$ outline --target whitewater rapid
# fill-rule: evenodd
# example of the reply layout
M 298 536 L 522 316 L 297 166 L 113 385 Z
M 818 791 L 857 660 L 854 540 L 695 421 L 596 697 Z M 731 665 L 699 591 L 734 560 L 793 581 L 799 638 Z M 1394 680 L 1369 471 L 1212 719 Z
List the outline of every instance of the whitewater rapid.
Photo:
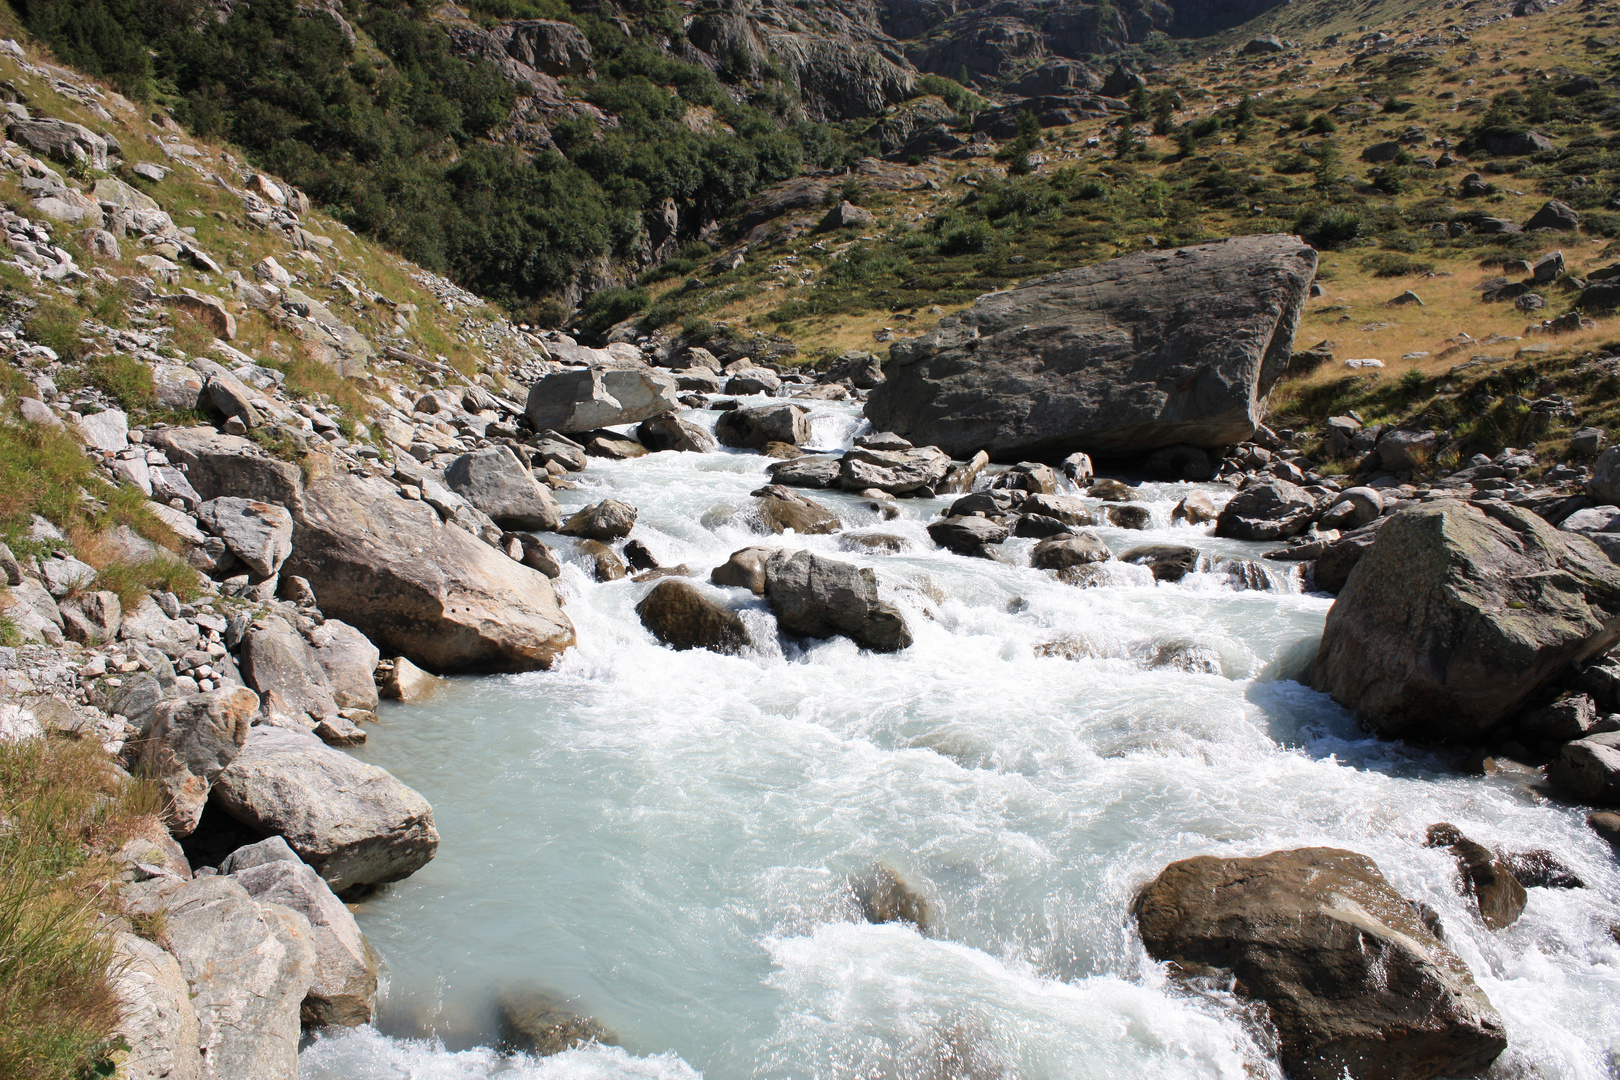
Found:
M 874 554 L 838 536 L 762 537 L 747 528 L 748 493 L 768 479 L 758 454 L 667 452 L 624 463 L 596 460 L 559 499 L 568 511 L 611 495 L 639 508 L 634 535 L 663 563 L 707 571 L 747 544 L 802 546 L 876 569 L 883 593 L 903 609 L 916 643 L 897 655 L 864 654 L 848 641 L 779 642 L 764 602 L 730 589 L 760 648 L 742 657 L 660 648 L 632 611 L 651 584 L 595 583 L 576 560 L 558 581 L 580 641 L 553 672 L 449 680 L 428 704 L 385 706 L 358 756 L 387 768 L 431 800 L 443 842 L 433 863 L 357 907 L 360 925 L 385 962 L 377 1026 L 314 1037 L 300 1058 L 306 1080 L 654 1077 L 943 1080 L 953 1077 L 1280 1077 L 1248 1009 L 1227 994 L 1186 990 L 1145 955 L 1128 908 L 1136 891 L 1171 861 L 1198 854 L 1249 855 L 1310 844 L 1347 847 L 1372 857 L 1397 890 L 1438 910 L 1449 941 L 1504 1016 L 1511 1044 L 1490 1075 L 1601 1080 L 1620 1070 L 1620 876 L 1609 848 L 1584 826 L 1584 809 L 1545 801 L 1519 776 L 1464 776 L 1454 758 L 1363 738 L 1349 714 L 1297 682 L 1312 657 L 1331 599 L 1306 593 L 1285 564 L 1271 564 L 1267 590 L 1237 588 L 1222 559 L 1254 559 L 1263 546 L 1216 539 L 1169 516 L 1189 485 L 1143 484 L 1150 530 L 1096 529 L 1116 553 L 1150 542 L 1190 543 L 1206 555 L 1200 572 L 1172 585 L 1124 568 L 1106 588 L 1076 589 L 1026 565 L 1030 540 L 1009 540 L 1005 564 L 937 550 L 923 528 L 949 500 L 902 500 L 894 521 L 852 496 L 816 491 L 854 531 L 899 537 L 899 554 Z M 1488 931 L 1457 888 L 1452 856 L 1423 846 L 1424 828 L 1444 819 L 1490 847 L 1550 849 L 1576 870 L 1588 889 L 1532 889 L 1524 916 L 1505 932 Z M 493 993 L 519 981 L 541 983 L 614 1032 L 618 1043 L 536 1060 L 497 1054 Z M 848 880 L 882 861 L 922 890 L 936 915 L 930 931 L 862 922 Z M 863 423 L 854 405 L 815 403 L 815 445 L 845 448 Z

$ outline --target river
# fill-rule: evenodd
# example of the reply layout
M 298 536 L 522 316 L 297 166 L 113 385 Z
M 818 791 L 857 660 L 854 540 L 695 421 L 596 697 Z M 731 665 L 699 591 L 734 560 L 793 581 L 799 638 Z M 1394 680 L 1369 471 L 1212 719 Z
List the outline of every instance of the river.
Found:
M 838 509 L 850 532 L 887 533 L 906 542 L 897 555 L 848 550 L 841 536 L 760 538 L 743 517 L 770 459 L 732 451 L 593 462 L 559 498 L 568 511 L 611 495 L 640 509 L 635 533 L 660 561 L 706 571 L 749 543 L 799 545 L 876 568 L 883 592 L 903 609 L 916 643 L 899 655 L 864 654 L 848 641 L 779 642 L 764 602 L 728 589 L 762 646 L 743 657 L 660 648 L 632 611 L 650 584 L 594 582 L 576 561 L 558 581 L 580 641 L 553 672 L 449 680 L 429 703 L 385 706 L 359 757 L 387 768 L 431 800 L 443 842 L 432 864 L 358 906 L 359 924 L 385 961 L 377 1027 L 316 1036 L 301 1055 L 305 1080 L 472 1080 L 483 1077 L 856 1080 L 1281 1077 L 1249 1012 L 1229 994 L 1183 988 L 1145 954 L 1128 908 L 1136 891 L 1171 861 L 1198 854 L 1247 855 L 1306 845 L 1344 846 L 1372 857 L 1397 890 L 1438 910 L 1450 942 L 1503 1015 L 1511 1043 L 1491 1076 L 1598 1079 L 1620 1075 L 1620 946 L 1615 937 L 1620 871 L 1578 809 L 1542 800 L 1518 776 L 1465 776 L 1452 757 L 1364 738 L 1347 712 L 1300 684 L 1330 604 L 1275 563 L 1266 589 L 1244 588 L 1217 563 L 1263 550 L 1169 520 L 1187 485 L 1143 484 L 1150 530 L 1096 529 L 1116 553 L 1149 541 L 1194 544 L 1206 569 L 1172 585 L 1123 569 L 1107 587 L 1076 589 L 1026 565 L 1030 540 L 1009 540 L 1004 564 L 938 550 L 923 528 L 950 500 L 905 500 L 891 522 L 850 495 L 808 492 Z M 1505 932 L 1488 931 L 1458 889 L 1451 855 L 1422 846 L 1425 827 L 1445 819 L 1490 847 L 1552 849 L 1589 884 L 1585 890 L 1532 889 L 1524 916 Z M 493 993 L 524 980 L 544 985 L 611 1030 L 619 1043 L 538 1059 L 497 1054 Z M 849 881 L 883 862 L 924 893 L 934 917 L 929 929 L 863 922 Z M 815 403 L 816 446 L 845 447 L 863 422 L 854 404 Z M 715 412 L 686 415 L 712 428 Z

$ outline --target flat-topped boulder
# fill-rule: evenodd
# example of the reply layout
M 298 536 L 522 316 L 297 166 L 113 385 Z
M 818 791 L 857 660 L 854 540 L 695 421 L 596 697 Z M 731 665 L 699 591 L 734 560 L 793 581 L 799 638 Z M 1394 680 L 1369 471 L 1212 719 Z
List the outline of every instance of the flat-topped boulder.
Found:
M 430 805 L 421 795 L 379 767 L 362 762 L 302 732 L 266 725 L 254 728 L 246 742 L 216 783 L 214 797 L 230 816 L 260 834 L 281 836 L 297 855 L 316 870 L 335 893 L 404 879 L 431 860 L 440 844 Z
M 677 381 L 667 373 L 640 365 L 594 366 L 557 372 L 545 376 L 532 386 L 524 410 L 537 431 L 550 429 L 566 434 L 594 431 L 601 428 L 638 422 L 679 409 Z
M 1297 321 L 1318 261 L 1316 252 L 1294 235 L 1258 235 L 1167 251 L 1149 251 L 1041 278 L 1014 289 L 982 296 L 965 312 L 944 318 L 930 334 L 893 344 L 885 382 L 873 390 L 865 412 L 875 427 L 963 458 L 982 448 L 996 460 L 1057 459 L 1076 450 L 1117 455 L 1138 453 L 1180 443 L 1203 447 L 1241 443 L 1253 435 L 1264 414 L 1270 389 L 1287 367 Z

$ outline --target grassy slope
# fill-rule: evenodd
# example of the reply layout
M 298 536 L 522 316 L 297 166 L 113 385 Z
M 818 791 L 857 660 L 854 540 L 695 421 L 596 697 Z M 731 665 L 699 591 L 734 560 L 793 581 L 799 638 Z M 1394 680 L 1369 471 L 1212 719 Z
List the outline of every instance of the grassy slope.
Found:
M 1174 134 L 1153 137 L 1145 120 L 1136 126 L 1143 148 L 1120 159 L 1114 154 L 1115 130 L 1100 121 L 1048 132 L 1034 176 L 1008 183 L 995 156 L 928 163 L 940 187 L 868 192 L 863 202 L 879 216 L 874 226 L 830 236 L 811 234 L 749 253 L 744 267 L 672 294 L 701 316 L 784 330 L 811 356 L 852 347 L 875 348 L 874 329 L 919 333 L 978 293 L 1130 251 L 1244 233 L 1295 230 L 1306 213 L 1342 207 L 1360 215 L 1360 236 L 1322 258 L 1323 297 L 1311 302 L 1298 333 L 1301 348 L 1329 339 L 1338 358 L 1375 357 L 1388 365 L 1379 375 L 1350 375 L 1337 365 L 1281 387 L 1273 404 L 1280 423 L 1300 425 L 1354 406 L 1370 420 L 1408 418 L 1427 410 L 1442 426 L 1463 426 L 1466 443 L 1483 449 L 1524 439 L 1524 403 L 1502 398 L 1558 391 L 1576 399 L 1579 423 L 1620 424 L 1612 379 L 1575 359 L 1617 337 L 1613 324 L 1556 338 L 1525 337 L 1531 318 L 1508 304 L 1483 304 L 1476 287 L 1501 273 L 1501 262 L 1562 250 L 1573 275 L 1607 264 L 1617 221 L 1592 194 L 1620 182 L 1620 146 L 1611 123 L 1597 120 L 1611 95 L 1603 90 L 1574 100 L 1547 93 L 1576 73 L 1606 79 L 1620 60 L 1620 48 L 1590 40 L 1596 15 L 1568 3 L 1547 14 L 1486 25 L 1464 43 L 1407 54 L 1358 55 L 1349 43 L 1321 46 L 1326 36 L 1389 29 L 1400 43 L 1453 26 L 1462 13 L 1401 0 L 1352 8 L 1320 2 L 1290 5 L 1212 43 L 1229 47 L 1271 29 L 1308 46 L 1280 58 L 1221 55 L 1171 64 L 1154 73 L 1150 92 L 1178 91 L 1177 129 L 1218 116 L 1226 129 L 1207 135 L 1185 156 Z M 1411 152 L 1438 158 L 1437 138 L 1457 148 L 1507 91 L 1540 100 L 1510 117 L 1554 137 L 1559 154 L 1497 159 L 1496 194 L 1484 199 L 1455 199 L 1455 185 L 1472 169 L 1490 170 L 1491 155 L 1477 151 L 1450 169 L 1405 168 L 1398 195 L 1376 189 L 1360 152 L 1417 125 L 1425 137 Z M 1584 234 L 1442 237 L 1429 228 L 1475 212 L 1523 222 L 1551 196 L 1583 206 Z M 1559 316 L 1575 302 L 1571 286 L 1541 287 L 1549 306 L 1538 317 Z M 1241 139 L 1231 128 L 1236 106 L 1247 94 L 1257 115 Z M 988 238 L 980 250 L 962 251 L 947 240 L 962 225 Z M 1314 172 L 1321 144 L 1338 152 L 1331 184 Z M 1303 128 L 1309 117 L 1335 115 L 1336 130 L 1326 137 Z M 1411 288 L 1423 306 L 1390 307 L 1386 302 Z M 1449 374 L 1475 355 L 1509 358 Z M 1554 444 L 1570 430 L 1567 423 L 1545 435 Z M 1525 345 L 1548 351 L 1512 360 Z M 815 273 L 809 286 L 795 280 L 806 267 Z M 1102 148 L 1084 148 L 1089 136 L 1101 136 Z

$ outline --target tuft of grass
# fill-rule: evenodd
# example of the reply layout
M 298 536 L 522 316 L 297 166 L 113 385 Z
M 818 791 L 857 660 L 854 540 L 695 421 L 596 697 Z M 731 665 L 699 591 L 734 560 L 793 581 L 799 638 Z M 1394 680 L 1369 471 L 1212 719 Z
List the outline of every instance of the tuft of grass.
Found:
M 160 556 L 136 562 L 118 561 L 109 563 L 98 570 L 92 589 L 115 592 L 119 597 L 120 604 L 127 609 L 139 603 L 142 598 L 153 592 L 171 592 L 184 601 L 192 600 L 201 593 L 197 571 L 190 566 L 175 559 Z
M 115 912 L 108 854 L 152 822 L 159 803 L 154 788 L 116 775 L 98 745 L 54 739 L 0 744 L 0 858 L 0 879 L 0 1075 L 18 1080 L 51 1080 L 95 1074 L 109 1047 L 120 1006 L 108 984 L 112 942 L 102 923 Z
M 74 519 L 80 512 L 80 490 L 98 482 L 94 470 L 78 442 L 63 428 L 0 423 L 0 529 L 9 532 L 19 525 L 26 526 L 30 515 L 37 513 L 60 526 Z
M 91 383 L 114 399 L 127 413 L 145 412 L 157 404 L 150 367 L 133 357 L 123 354 L 115 353 L 90 357 L 85 364 L 86 373 Z
M 215 336 L 212 328 L 190 314 L 180 311 L 173 311 L 169 344 L 190 356 L 204 356 L 212 349 Z
M 85 356 L 85 348 L 80 338 L 81 329 L 85 319 L 85 313 L 74 305 L 46 300 L 26 319 L 25 331 L 29 339 L 54 351 L 61 360 L 70 364 L 79 362 Z

